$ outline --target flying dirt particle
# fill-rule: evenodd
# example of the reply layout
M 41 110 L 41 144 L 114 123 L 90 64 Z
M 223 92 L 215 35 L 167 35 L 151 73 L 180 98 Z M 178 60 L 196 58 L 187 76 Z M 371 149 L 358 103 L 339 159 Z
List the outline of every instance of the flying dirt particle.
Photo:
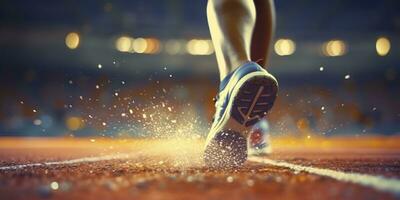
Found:
M 95 89 L 99 89 L 99 85 L 94 86 L 97 88 Z
M 88 117 L 92 119 L 93 117 L 93 116 L 89 114 Z
M 42 124 L 42 121 L 39 119 L 35 119 L 33 122 L 34 125 L 38 126 Z
M 324 71 L 324 67 L 320 67 L 319 69 L 320 71 Z
M 124 117 L 127 115 L 125 113 L 121 113 L 121 116 Z
M 249 178 L 246 182 L 247 186 L 251 187 L 254 186 L 254 182 L 255 184 L 254 180 L 250 179 Z
M 59 185 L 58 182 L 53 181 L 53 182 L 50 183 L 50 188 L 53 190 L 58 190 L 59 189 Z
M 104 122 L 102 122 L 102 125 L 104 126 L 108 125 Z
M 345 79 L 350 79 L 350 75 L 348 73 L 346 76 L 345 74 Z
M 234 180 L 235 179 L 231 176 L 228 176 L 226 179 L 226 180 L 228 183 L 232 183 Z
M 38 111 L 35 109 L 31 110 L 35 113 Z
M 146 119 L 147 118 L 146 114 L 144 114 L 142 115 L 143 119 Z
M 186 179 L 186 181 L 190 183 L 193 182 L 194 178 L 193 176 L 188 176 Z
M 117 96 L 119 95 L 118 92 L 115 92 L 114 95 Z
M 133 110 L 131 109 L 129 109 L 129 113 L 132 114 L 133 114 Z
M 90 143 L 91 142 L 93 143 L 97 141 L 94 139 L 90 139 Z
M 322 105 L 321 110 L 324 111 L 325 109 L 324 105 L 323 107 Z
M 100 69 L 102 68 L 102 65 L 100 64 L 99 63 L 97 67 Z

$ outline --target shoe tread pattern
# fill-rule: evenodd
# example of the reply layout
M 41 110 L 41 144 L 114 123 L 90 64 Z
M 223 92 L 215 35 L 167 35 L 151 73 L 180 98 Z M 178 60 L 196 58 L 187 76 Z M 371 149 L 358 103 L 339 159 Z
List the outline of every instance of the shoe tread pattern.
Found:
M 268 77 L 255 77 L 250 79 L 243 84 L 234 100 L 233 105 L 231 112 L 233 118 L 238 122 L 243 125 L 247 127 L 254 125 L 268 113 L 272 107 L 275 101 L 277 94 L 277 85 L 275 81 Z

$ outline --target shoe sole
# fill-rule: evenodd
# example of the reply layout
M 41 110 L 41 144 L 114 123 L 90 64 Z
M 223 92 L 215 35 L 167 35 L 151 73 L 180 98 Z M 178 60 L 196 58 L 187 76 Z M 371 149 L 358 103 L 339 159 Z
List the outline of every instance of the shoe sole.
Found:
M 250 127 L 262 119 L 272 107 L 277 95 L 278 89 L 278 85 L 276 79 L 271 75 L 267 75 L 257 72 L 248 74 L 244 77 L 244 81 L 238 87 L 233 90 L 233 101 L 228 103 L 226 113 L 220 126 L 224 124 L 215 134 L 214 136 L 210 137 L 210 141 L 207 140 L 204 159 L 207 166 L 229 168 L 242 165 L 247 160 L 247 137 L 250 131 Z M 232 138 L 226 142 L 222 141 L 220 135 L 224 135 L 228 133 L 241 136 L 233 137 L 238 140 L 235 145 L 228 145 L 234 143 Z M 231 150 L 233 154 L 222 154 L 227 157 L 222 159 L 218 154 L 212 152 L 221 152 L 227 149 L 219 144 L 226 144 Z M 246 148 L 234 148 L 234 146 L 244 146 Z M 241 137 L 244 139 L 243 145 Z
M 268 77 L 257 77 L 257 76 L 251 79 L 250 79 L 243 84 L 235 98 L 231 112 L 231 116 L 239 123 L 246 127 L 252 126 L 262 119 L 268 112 L 272 108 L 276 98 L 278 88 L 275 80 Z

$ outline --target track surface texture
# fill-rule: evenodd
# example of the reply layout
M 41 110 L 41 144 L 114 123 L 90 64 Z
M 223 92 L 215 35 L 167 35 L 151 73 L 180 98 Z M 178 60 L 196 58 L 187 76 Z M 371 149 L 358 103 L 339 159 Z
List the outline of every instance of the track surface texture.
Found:
M 260 157 L 250 157 L 243 167 L 229 170 L 212 170 L 204 166 L 201 160 L 201 151 L 202 141 L 170 140 L 120 139 L 116 140 L 83 138 L 79 139 L 63 138 L 54 139 L 46 138 L 0 138 L 0 199 L 400 199 L 399 189 L 400 173 L 400 138 L 364 137 L 362 138 L 319 138 L 311 140 L 295 138 L 276 138 L 272 143 L 274 150 L 271 155 Z M 342 173 L 344 179 L 340 179 L 336 172 Z M 379 187 L 386 184 L 386 188 Z

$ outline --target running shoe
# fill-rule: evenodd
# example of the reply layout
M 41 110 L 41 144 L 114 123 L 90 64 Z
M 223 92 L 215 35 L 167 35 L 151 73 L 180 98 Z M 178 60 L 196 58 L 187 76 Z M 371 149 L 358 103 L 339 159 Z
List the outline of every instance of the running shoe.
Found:
M 252 128 L 252 126 L 262 119 L 272 107 L 277 95 L 278 89 L 278 84 L 276 79 L 264 69 L 255 62 L 247 62 L 231 73 L 221 81 L 215 105 L 216 110 L 211 128 L 206 140 L 204 156 L 204 160 L 206 165 L 213 168 L 231 168 L 240 166 L 247 160 L 247 138 Z
M 251 156 L 264 156 L 270 154 L 272 150 L 270 141 L 269 130 L 269 125 L 266 119 L 264 118 L 254 125 L 250 133 L 249 140 L 248 155 Z

